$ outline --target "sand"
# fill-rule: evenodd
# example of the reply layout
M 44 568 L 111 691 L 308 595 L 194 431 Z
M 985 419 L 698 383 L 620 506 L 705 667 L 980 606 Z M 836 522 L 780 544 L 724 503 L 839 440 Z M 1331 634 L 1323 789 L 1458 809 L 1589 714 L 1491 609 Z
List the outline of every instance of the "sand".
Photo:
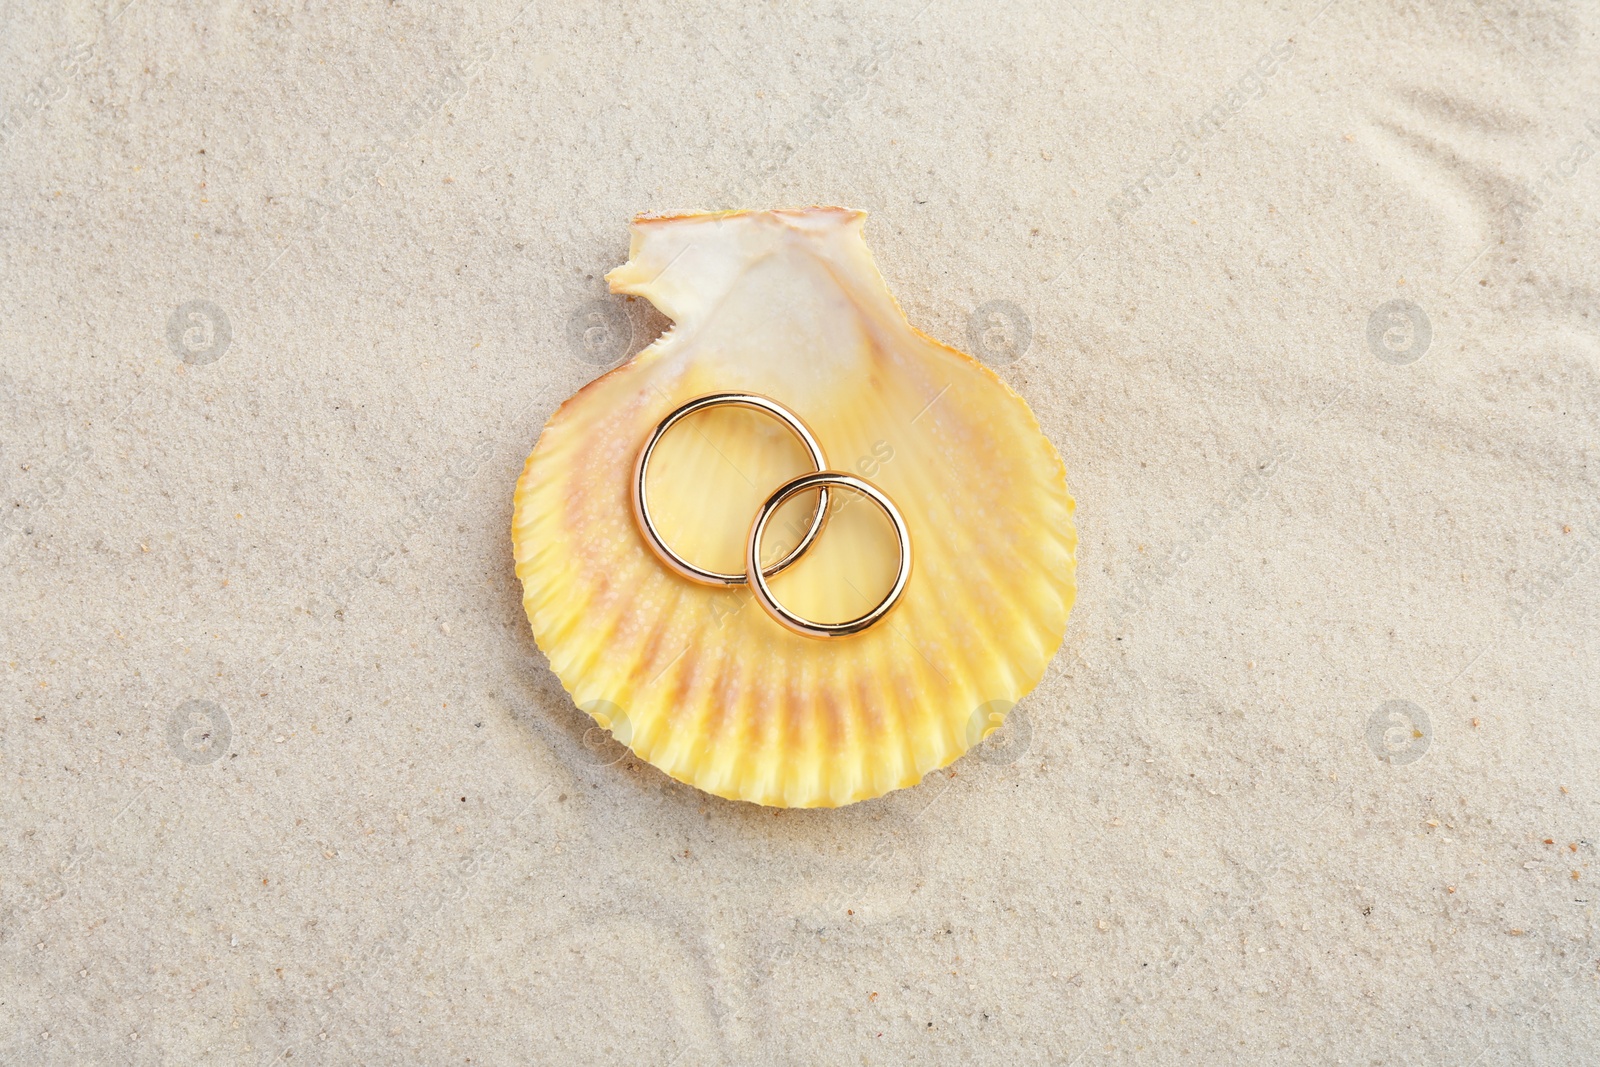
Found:
M 6 5 L 0 12 L 0 694 L 0 1063 L 1090 1064 L 1249 1063 L 1583 1064 L 1600 1061 L 1600 949 L 1595 939 L 1600 799 L 1600 478 L 1600 10 L 1581 4 L 982 5 L 918 0 L 814 9 L 789 5 L 164 5 Z M 867 240 L 913 324 L 984 357 L 1027 399 L 1065 460 L 1078 508 L 1080 593 L 1062 652 L 1000 736 L 919 786 L 838 811 L 780 812 L 710 799 L 586 734 L 528 632 L 507 539 L 514 478 L 560 400 L 665 327 L 659 313 L 605 292 L 635 213 L 820 203 L 868 209 Z

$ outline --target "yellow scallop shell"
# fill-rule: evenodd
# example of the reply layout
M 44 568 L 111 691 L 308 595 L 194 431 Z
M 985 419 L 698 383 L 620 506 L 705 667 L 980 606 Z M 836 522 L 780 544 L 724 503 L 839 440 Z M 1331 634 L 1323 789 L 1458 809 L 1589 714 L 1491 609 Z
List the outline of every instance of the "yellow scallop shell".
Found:
M 863 239 L 864 212 L 815 209 L 638 218 L 628 263 L 607 275 L 613 291 L 646 297 L 675 323 L 657 342 L 567 400 L 547 423 L 517 483 L 512 531 L 516 565 L 535 639 L 573 700 L 645 760 L 674 778 L 721 797 L 787 807 L 838 806 L 914 784 L 982 739 L 1039 680 L 1062 640 L 1075 593 L 1075 529 L 1063 464 L 1024 402 L 985 366 L 912 328 L 887 289 Z M 893 497 L 911 530 L 915 565 L 903 599 L 886 620 L 858 636 L 822 642 L 793 634 L 770 619 L 745 590 L 697 586 L 670 573 L 647 548 L 630 511 L 629 484 L 636 452 L 661 418 L 690 398 L 724 390 L 765 394 L 804 418 L 824 447 L 831 467 L 860 473 Z M 651 507 L 670 544 L 701 566 L 742 572 L 741 549 L 757 507 L 781 481 L 810 467 L 783 426 L 744 409 L 722 408 L 691 417 L 663 438 L 650 472 Z M 864 612 L 887 587 L 898 549 L 880 514 L 839 494 L 827 525 L 806 557 L 770 581 L 779 600 L 813 619 L 843 619 Z M 802 533 L 816 498 L 800 497 L 776 517 Z M 791 548 L 772 535 L 768 559 Z

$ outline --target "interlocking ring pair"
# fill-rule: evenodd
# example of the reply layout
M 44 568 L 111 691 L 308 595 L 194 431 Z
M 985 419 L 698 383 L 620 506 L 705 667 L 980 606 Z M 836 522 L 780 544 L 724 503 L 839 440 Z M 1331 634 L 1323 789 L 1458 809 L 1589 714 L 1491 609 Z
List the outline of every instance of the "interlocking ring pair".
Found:
M 704 395 L 684 404 L 662 419 L 640 450 L 635 463 L 631 492 L 634 517 L 649 548 L 675 573 L 697 583 L 714 586 L 747 585 L 768 615 L 792 632 L 821 640 L 861 633 L 885 617 L 900 600 L 911 574 L 911 542 L 905 521 L 891 499 L 868 480 L 843 471 L 829 470 L 822 447 L 804 421 L 776 401 L 759 394 L 726 392 Z M 693 565 L 668 546 L 653 522 L 646 496 L 646 479 L 651 458 L 662 437 L 678 422 L 691 415 L 718 406 L 740 406 L 762 412 L 782 422 L 808 451 L 814 470 L 784 482 L 764 502 L 752 522 L 746 541 L 745 570 L 742 574 L 719 573 Z M 899 544 L 899 565 L 892 589 L 874 608 L 856 618 L 837 623 L 818 622 L 802 617 L 776 601 L 766 581 L 800 559 L 811 546 L 827 520 L 830 487 L 849 489 L 873 501 L 889 520 Z M 772 515 L 787 501 L 808 490 L 820 491 L 809 528 L 794 549 L 778 562 L 763 568 L 760 562 L 762 540 Z

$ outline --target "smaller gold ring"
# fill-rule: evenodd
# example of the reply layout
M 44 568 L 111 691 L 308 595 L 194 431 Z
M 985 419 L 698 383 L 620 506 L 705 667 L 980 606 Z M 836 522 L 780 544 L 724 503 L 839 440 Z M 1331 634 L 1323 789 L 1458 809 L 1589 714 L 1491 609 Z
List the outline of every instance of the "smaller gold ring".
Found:
M 885 617 L 899 601 L 909 580 L 912 566 L 911 540 L 905 521 L 889 497 L 871 483 L 847 472 L 825 470 L 798 476 L 783 484 L 765 502 L 753 521 L 746 547 L 746 579 L 755 598 L 773 619 L 791 631 L 804 636 L 821 639 L 844 637 L 864 631 Z M 889 593 L 870 611 L 854 619 L 836 623 L 818 623 L 798 615 L 777 602 L 772 594 L 760 565 L 760 546 L 768 522 L 777 509 L 794 496 L 812 489 L 820 489 L 825 496 L 828 485 L 851 489 L 873 501 L 892 523 L 898 543 L 900 557 L 896 579 Z
M 745 573 L 724 574 L 699 567 L 684 559 L 668 546 L 655 525 L 646 499 L 646 478 L 653 453 L 661 438 L 679 421 L 700 411 L 719 406 L 740 406 L 766 413 L 784 424 L 806 449 L 817 472 L 826 470 L 827 464 L 822 448 L 809 428 L 798 416 L 770 398 L 757 394 L 728 392 L 704 395 L 689 401 L 672 412 L 660 422 L 640 450 L 636 458 L 631 489 L 632 506 L 636 522 L 647 544 L 663 563 L 680 576 L 701 584 L 716 586 L 737 586 L 748 582 Z M 804 554 L 823 527 L 827 514 L 828 495 L 825 488 L 821 493 L 809 528 L 803 538 L 788 555 L 762 572 L 768 576 L 777 574 L 800 558 Z

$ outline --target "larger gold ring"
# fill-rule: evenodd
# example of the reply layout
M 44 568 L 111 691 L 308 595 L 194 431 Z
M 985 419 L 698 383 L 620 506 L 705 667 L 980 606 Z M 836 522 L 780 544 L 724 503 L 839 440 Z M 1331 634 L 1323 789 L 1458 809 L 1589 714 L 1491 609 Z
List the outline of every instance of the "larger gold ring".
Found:
M 735 586 L 748 582 L 746 573 L 724 574 L 696 566 L 680 556 L 667 544 L 654 524 L 646 497 L 646 478 L 651 457 L 661 438 L 679 421 L 700 411 L 719 406 L 740 406 L 763 412 L 782 422 L 807 449 L 816 472 L 825 471 L 827 464 L 822 448 L 810 430 L 801 419 L 782 405 L 763 395 L 731 392 L 704 395 L 689 401 L 672 412 L 661 421 L 638 453 L 631 488 L 632 506 L 636 522 L 650 549 L 675 573 L 697 583 L 716 586 Z M 769 576 L 777 574 L 801 557 L 821 530 L 827 516 L 828 494 L 823 488 L 809 528 L 803 538 L 786 557 L 759 573 Z
M 852 635 L 865 630 L 884 618 L 901 598 L 909 579 L 912 566 L 911 540 L 905 521 L 891 500 L 872 483 L 845 472 L 824 470 L 794 478 L 780 486 L 765 502 L 753 521 L 746 546 L 746 579 L 755 598 L 773 619 L 791 631 L 807 637 L 826 639 Z M 854 619 L 836 623 L 818 623 L 800 616 L 781 605 L 773 596 L 760 565 L 761 542 L 770 518 L 788 499 L 811 489 L 819 489 L 825 499 L 828 485 L 851 489 L 871 499 L 891 522 L 899 545 L 899 566 L 895 581 L 890 591 L 872 610 Z

